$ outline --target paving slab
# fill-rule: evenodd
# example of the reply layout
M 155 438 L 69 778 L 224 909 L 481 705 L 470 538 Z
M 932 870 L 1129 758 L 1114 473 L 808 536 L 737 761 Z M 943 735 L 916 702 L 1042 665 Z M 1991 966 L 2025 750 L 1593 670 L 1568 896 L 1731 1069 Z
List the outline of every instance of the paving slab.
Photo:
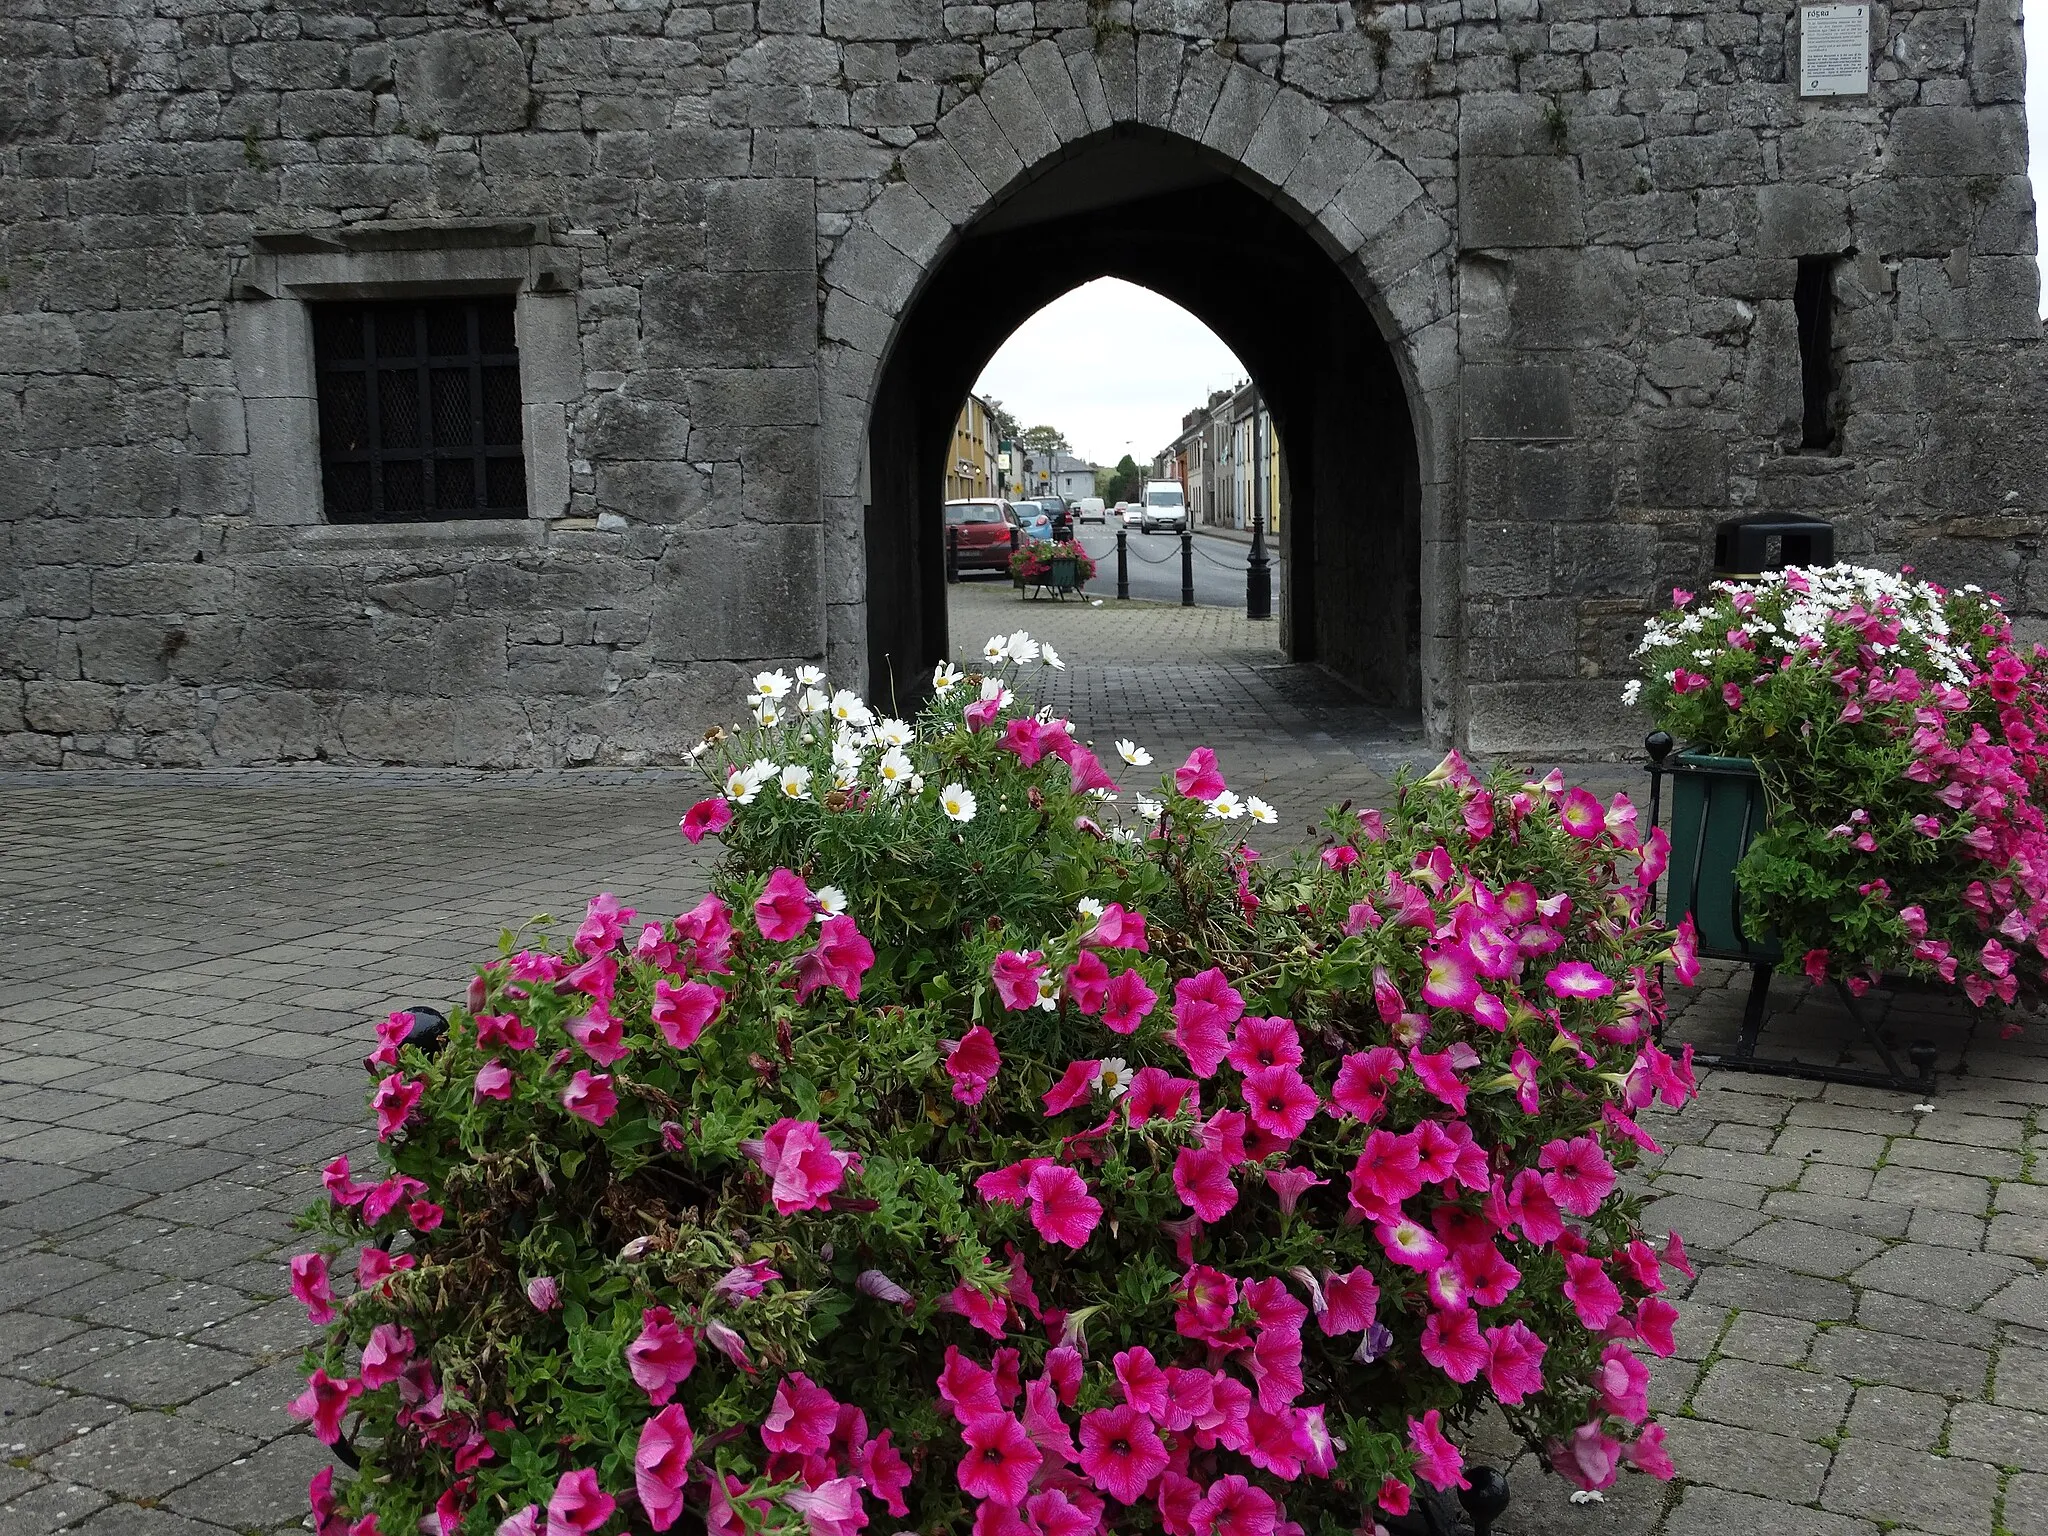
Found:
M 1990 1532 L 2000 1481 L 1998 1469 L 1985 1463 L 1851 1440 L 1843 1446 L 1830 1470 L 1821 1500 L 1823 1508 L 1895 1525 L 1908 1525 L 1941 1536 L 1984 1536 Z

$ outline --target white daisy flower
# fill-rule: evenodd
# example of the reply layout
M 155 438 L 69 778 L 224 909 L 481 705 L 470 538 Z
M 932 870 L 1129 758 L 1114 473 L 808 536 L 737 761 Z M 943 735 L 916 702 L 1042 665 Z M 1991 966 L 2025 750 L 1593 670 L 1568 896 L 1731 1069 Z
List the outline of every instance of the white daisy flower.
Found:
M 1077 901 L 1076 906 L 1078 912 L 1085 916 L 1098 919 L 1104 914 L 1104 904 L 1099 899 L 1091 897 L 1083 897 Z
M 940 805 L 947 817 L 961 824 L 971 822 L 976 814 L 977 804 L 975 795 L 958 782 L 947 784 L 940 792 Z
M 984 659 L 991 664 L 999 664 L 1007 658 L 1008 637 L 997 635 L 989 638 L 984 647 Z
M 962 680 L 963 675 L 958 668 L 950 662 L 941 662 L 935 666 L 932 680 L 935 691 L 942 695 L 948 692 Z
M 1134 1076 L 1123 1058 L 1108 1058 L 1100 1062 L 1093 1079 L 1095 1086 L 1113 1099 L 1120 1098 L 1130 1090 Z
M 792 686 L 791 678 L 780 670 L 759 672 L 753 679 L 753 692 L 756 697 L 778 701 L 787 696 Z
M 1011 634 L 1004 643 L 1004 653 L 1010 660 L 1023 664 L 1036 660 L 1042 648 L 1027 632 L 1020 630 Z
M 1235 793 L 1226 789 L 1223 793 L 1207 803 L 1208 810 L 1211 817 L 1217 819 L 1234 819 L 1244 813 L 1244 806 Z
M 1138 813 L 1147 821 L 1158 822 L 1163 812 L 1164 806 L 1162 801 L 1138 794 L 1135 803 Z
M 798 668 L 795 675 L 796 683 L 804 688 L 817 688 L 825 682 L 825 672 L 816 666 L 805 665 Z
M 1045 1011 L 1054 1011 L 1058 1006 L 1061 983 L 1056 972 L 1048 972 L 1039 977 L 1037 984 L 1038 994 L 1036 1006 Z
M 909 787 L 913 794 L 921 792 L 925 781 L 924 776 L 920 773 L 913 773 L 909 782 Z
M 915 730 L 909 723 L 890 717 L 879 722 L 872 734 L 872 739 L 885 747 L 899 747 L 906 746 L 915 739 Z
M 985 678 L 981 684 L 980 696 L 983 701 L 996 699 L 1001 707 L 1006 707 L 1012 702 L 1014 695 L 998 678 Z
M 800 715 L 807 717 L 814 716 L 824 712 L 828 707 L 829 701 L 826 695 L 815 687 L 808 687 L 798 698 L 796 707 Z
M 792 800 L 808 800 L 812 773 L 808 767 L 791 763 L 781 770 L 779 782 L 781 793 Z
M 835 764 L 833 775 L 834 788 L 840 790 L 851 790 L 858 784 L 860 768 L 858 762 L 851 765 Z
M 863 752 L 858 742 L 847 736 L 842 736 L 834 742 L 832 749 L 832 757 L 835 767 L 851 766 L 858 769 L 863 757 Z
M 1252 796 L 1247 798 L 1245 808 L 1248 815 L 1256 822 L 1267 825 L 1276 825 L 1279 819 L 1277 813 L 1271 805 L 1258 797 Z
M 872 711 L 852 690 L 842 689 L 831 695 L 830 712 L 835 719 L 857 728 L 864 728 L 872 722 L 873 716 Z
M 1138 746 L 1133 741 L 1126 739 L 1119 739 L 1116 744 L 1118 754 L 1126 764 L 1137 767 L 1149 766 L 1153 761 L 1152 756 L 1148 750 Z
M 1133 829 L 1126 827 L 1116 827 L 1111 830 L 1110 835 L 1111 839 L 1120 844 L 1138 844 L 1141 840 L 1139 834 Z
M 1039 648 L 1040 659 L 1045 666 L 1055 670 L 1064 670 L 1066 665 L 1058 656 L 1051 645 L 1046 643 L 1040 643 Z
M 756 700 L 752 707 L 752 715 L 757 724 L 765 728 L 774 728 L 779 722 L 781 717 L 773 702 L 765 696 Z
M 913 765 L 907 755 L 899 749 L 892 748 L 879 759 L 878 774 L 884 791 L 892 793 L 906 787 L 913 775 Z
M 844 891 L 836 886 L 827 885 L 819 887 L 811 893 L 818 908 L 818 917 L 821 922 L 827 918 L 843 914 L 847 910 L 848 902 Z

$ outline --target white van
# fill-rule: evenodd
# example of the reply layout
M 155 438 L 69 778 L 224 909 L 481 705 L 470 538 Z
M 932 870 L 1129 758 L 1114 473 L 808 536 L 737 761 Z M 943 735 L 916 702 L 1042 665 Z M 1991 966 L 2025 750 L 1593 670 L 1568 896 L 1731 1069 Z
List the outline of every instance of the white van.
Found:
M 1140 520 L 1141 532 L 1149 534 L 1159 527 L 1178 531 L 1187 527 L 1187 511 L 1183 487 L 1177 480 L 1154 480 L 1145 483 Z
M 1100 523 L 1105 521 L 1106 515 L 1104 499 L 1097 497 L 1087 497 L 1075 502 L 1074 515 L 1077 520 L 1084 522 L 1091 521 Z

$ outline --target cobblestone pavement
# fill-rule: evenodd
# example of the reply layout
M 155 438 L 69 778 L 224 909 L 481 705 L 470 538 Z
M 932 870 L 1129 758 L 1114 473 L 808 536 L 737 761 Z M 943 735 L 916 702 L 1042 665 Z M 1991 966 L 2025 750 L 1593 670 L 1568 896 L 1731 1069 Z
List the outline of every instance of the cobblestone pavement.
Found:
M 365 1145 L 362 1058 L 370 1020 L 394 1005 L 449 997 L 498 929 L 610 887 L 648 909 L 681 910 L 701 886 L 701 867 L 673 831 L 691 784 L 666 775 L 495 775 L 314 772 L 174 777 L 124 774 L 0 779 L 0 1367 L 0 1536 L 79 1528 L 100 1536 L 215 1536 L 295 1528 L 321 1449 L 282 1415 L 307 1329 L 280 1267 L 321 1160 Z M 1654 1385 L 1684 1482 L 1670 1487 L 1631 1475 L 1600 1504 L 1578 1507 L 1523 1457 L 1503 1535 L 1816 1536 L 2048 1536 L 2048 1186 L 2038 1181 L 2048 1053 L 2032 1036 L 2004 1043 L 1944 1006 L 1900 1000 L 1887 1021 L 1901 1040 L 1934 1039 L 1944 1077 L 1931 1111 L 1910 1095 L 1711 1073 L 1697 1104 L 1650 1122 L 1669 1152 L 1645 1178 L 1652 1222 L 1680 1227 L 1701 1268 L 1682 1305 L 1680 1358 L 1659 1365 Z M 1076 665 L 1060 678 L 1077 720 L 1121 688 L 1127 728 L 1162 751 L 1205 734 L 1230 762 L 1259 744 L 1298 797 L 1374 784 L 1367 759 L 1391 728 L 1314 673 L 1273 674 L 1274 658 L 1219 631 L 1176 650 L 1165 619 L 1149 651 L 1127 614 L 1118 666 Z M 1782 981 L 1767 1047 L 1831 1051 L 1844 1023 L 1833 1007 Z M 1683 1003 L 1676 1035 L 1709 1043 L 1732 1033 L 1745 978 L 1719 977 Z M 1029 624 L 1080 659 L 1093 638 L 1076 610 Z M 1121 675 L 1184 667 L 1181 684 Z

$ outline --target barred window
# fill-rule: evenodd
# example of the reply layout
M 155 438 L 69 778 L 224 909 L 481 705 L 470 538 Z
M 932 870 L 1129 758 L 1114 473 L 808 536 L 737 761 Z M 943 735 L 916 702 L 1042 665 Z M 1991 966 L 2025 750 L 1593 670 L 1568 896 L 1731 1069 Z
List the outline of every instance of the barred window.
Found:
M 522 442 L 522 406 L 512 297 L 487 296 L 445 299 L 319 303 L 312 307 L 324 502 L 328 522 L 347 524 L 525 517 L 527 494 Z

